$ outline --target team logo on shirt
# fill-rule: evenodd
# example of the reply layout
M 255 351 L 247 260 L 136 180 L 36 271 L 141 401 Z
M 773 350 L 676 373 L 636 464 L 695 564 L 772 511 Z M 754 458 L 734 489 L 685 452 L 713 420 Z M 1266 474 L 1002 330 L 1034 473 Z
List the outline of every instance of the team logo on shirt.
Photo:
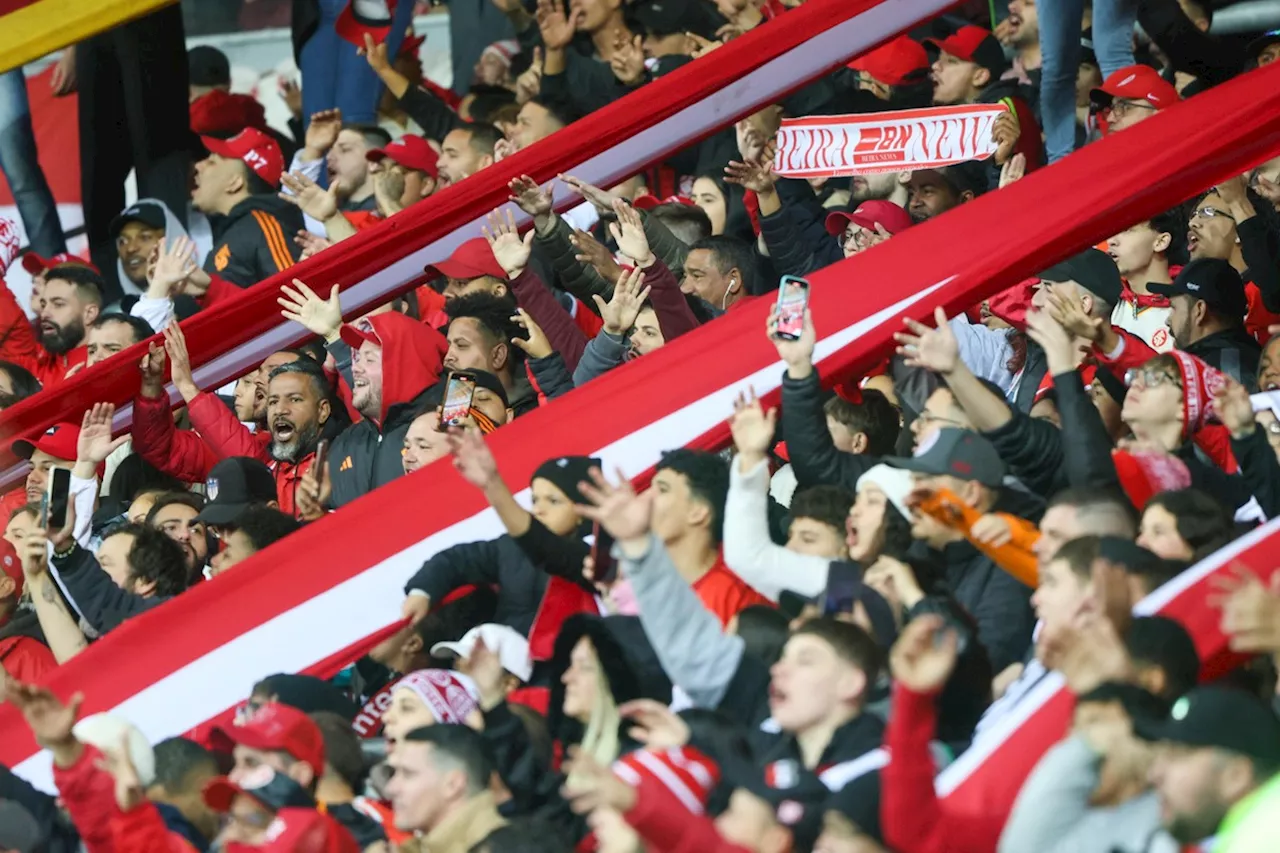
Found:
M 215 268 L 218 272 L 222 272 L 229 264 L 231 255 L 229 245 L 223 244 L 218 250 L 214 258 L 214 264 Z
M 1168 332 L 1166 328 L 1161 328 L 1156 330 L 1152 336 L 1151 340 L 1152 348 L 1159 349 L 1165 346 L 1168 341 Z

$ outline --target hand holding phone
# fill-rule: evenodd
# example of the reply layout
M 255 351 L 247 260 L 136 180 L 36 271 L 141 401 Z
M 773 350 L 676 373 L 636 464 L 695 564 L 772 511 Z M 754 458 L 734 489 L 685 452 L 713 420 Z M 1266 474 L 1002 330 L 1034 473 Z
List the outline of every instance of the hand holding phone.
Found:
M 70 469 L 56 467 L 49 470 L 45 499 L 42 503 L 42 508 L 45 516 L 43 525 L 46 530 L 60 531 L 66 526 L 68 509 L 70 481 L 71 473 Z
M 617 578 L 617 565 L 612 555 L 613 539 L 599 522 L 593 522 L 593 541 L 590 554 L 592 562 L 592 579 L 595 584 L 607 586 L 612 584 Z
M 799 339 L 804 330 L 804 317 L 808 306 L 810 282 L 802 278 L 786 275 L 781 278 L 776 309 L 777 324 L 774 335 L 778 339 L 794 341 Z
M 460 427 L 469 416 L 476 387 L 475 378 L 469 374 L 455 371 L 450 373 L 447 379 L 443 403 L 441 403 L 438 430 L 443 432 L 453 427 Z

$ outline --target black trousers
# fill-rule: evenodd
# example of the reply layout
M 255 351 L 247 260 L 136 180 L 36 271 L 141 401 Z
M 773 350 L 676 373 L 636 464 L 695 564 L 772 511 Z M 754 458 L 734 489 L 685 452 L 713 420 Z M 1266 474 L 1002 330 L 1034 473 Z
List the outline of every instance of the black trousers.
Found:
M 185 225 L 190 192 L 192 151 L 197 143 L 190 130 L 188 103 L 188 69 L 181 7 L 175 4 L 90 38 L 75 47 L 78 90 L 82 203 L 92 258 L 107 279 L 108 301 L 121 294 L 117 276 L 117 253 L 108 231 L 110 222 L 124 207 L 124 183 L 131 169 L 136 171 L 138 196 L 162 199 Z

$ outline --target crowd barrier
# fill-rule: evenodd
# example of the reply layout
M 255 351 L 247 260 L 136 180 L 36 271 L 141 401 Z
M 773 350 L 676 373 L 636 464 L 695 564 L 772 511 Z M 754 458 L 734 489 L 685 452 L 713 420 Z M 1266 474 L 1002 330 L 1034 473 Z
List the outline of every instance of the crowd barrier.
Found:
M 0 72 L 8 71 L 130 20 L 177 2 L 178 0 L 66 0 L 0 0 Z
M 183 323 L 199 387 L 213 389 L 251 370 L 273 351 L 298 342 L 306 332 L 279 317 L 278 286 L 297 276 L 326 293 L 331 284 L 341 284 L 344 314 L 356 316 L 419 283 L 424 266 L 444 259 L 460 242 L 478 236 L 484 214 L 506 202 L 508 180 L 523 173 L 545 182 L 564 172 L 607 186 L 724 127 L 949 5 L 948 0 L 812 0 L 799 8 L 591 115 L 541 142 L 321 254 L 314 257 Z M 0 414 L 0 492 L 20 483 L 27 469 L 8 450 L 12 438 L 38 432 L 59 421 L 76 420 L 95 401 L 117 404 L 116 429 L 127 429 L 132 417 L 131 400 L 137 389 L 136 366 L 142 352 L 141 346 L 79 374 L 58 387 L 58 394 L 40 394 Z M 567 189 L 557 181 L 557 203 L 570 202 Z M 170 400 L 178 404 L 177 392 L 170 387 Z
M 85 713 L 111 710 L 133 721 L 153 740 L 179 733 L 242 701 L 255 681 L 274 672 L 307 670 L 396 620 L 405 582 L 427 557 L 450 545 L 495 537 L 502 528 L 477 491 L 463 482 L 445 459 L 413 475 L 398 480 L 152 612 L 131 620 L 51 675 L 49 685 L 59 693 L 85 692 Z M 864 369 L 887 351 L 904 315 L 926 320 L 937 305 L 957 311 L 1280 151 L 1280 66 L 1259 70 L 1167 111 L 1017 182 L 813 275 L 812 306 L 819 338 L 817 364 L 825 379 Z M 733 397 L 748 386 L 776 401 L 782 368 L 763 328 L 770 300 L 759 300 L 522 418 L 488 438 L 504 476 L 518 490 L 547 456 L 590 453 L 629 476 L 643 475 L 672 446 L 722 447 Z M 1065 700 L 1051 681 L 997 739 L 962 760 L 939 785 L 962 806 L 987 809 L 1007 807 L 1030 765 L 1063 730 L 1052 714 Z M 1224 551 L 1152 600 L 1182 615 L 1207 659 L 1216 659 L 1225 647 L 1200 591 L 1205 574 L 1217 570 L 1234 551 Z M 0 760 L 44 788 L 51 783 L 49 764 L 12 708 L 0 707 Z M 1236 546 L 1260 574 L 1270 574 L 1279 543 L 1273 524 Z

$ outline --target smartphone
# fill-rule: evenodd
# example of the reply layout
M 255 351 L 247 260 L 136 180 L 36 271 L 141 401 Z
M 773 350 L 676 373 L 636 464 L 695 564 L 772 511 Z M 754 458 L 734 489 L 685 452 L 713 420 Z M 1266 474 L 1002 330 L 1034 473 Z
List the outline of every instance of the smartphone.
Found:
M 611 585 L 617 578 L 617 565 L 612 555 L 613 540 L 606 530 L 602 528 L 599 522 L 595 522 L 592 529 L 593 541 L 590 554 L 593 567 L 593 577 L 595 584 Z
M 476 387 L 475 379 L 469 373 L 451 372 L 447 380 L 443 403 L 440 408 L 439 431 L 446 431 L 452 427 L 460 426 L 469 415 Z
M 329 446 L 328 440 L 322 440 L 318 442 L 315 452 L 312 468 L 316 473 L 316 481 L 321 484 L 324 476 L 324 467 L 327 462 L 327 454 Z
M 45 529 L 61 530 L 66 525 L 68 506 L 71 471 L 65 468 L 51 468 L 47 485 Z
M 786 275 L 781 278 L 776 310 L 777 322 L 775 337 L 784 340 L 798 340 L 804 329 L 804 315 L 808 305 L 810 283 L 802 278 Z
M 858 599 L 863 586 L 861 570 L 856 565 L 845 563 L 832 563 L 829 570 L 827 586 L 822 603 L 822 616 L 830 616 L 851 613 Z

